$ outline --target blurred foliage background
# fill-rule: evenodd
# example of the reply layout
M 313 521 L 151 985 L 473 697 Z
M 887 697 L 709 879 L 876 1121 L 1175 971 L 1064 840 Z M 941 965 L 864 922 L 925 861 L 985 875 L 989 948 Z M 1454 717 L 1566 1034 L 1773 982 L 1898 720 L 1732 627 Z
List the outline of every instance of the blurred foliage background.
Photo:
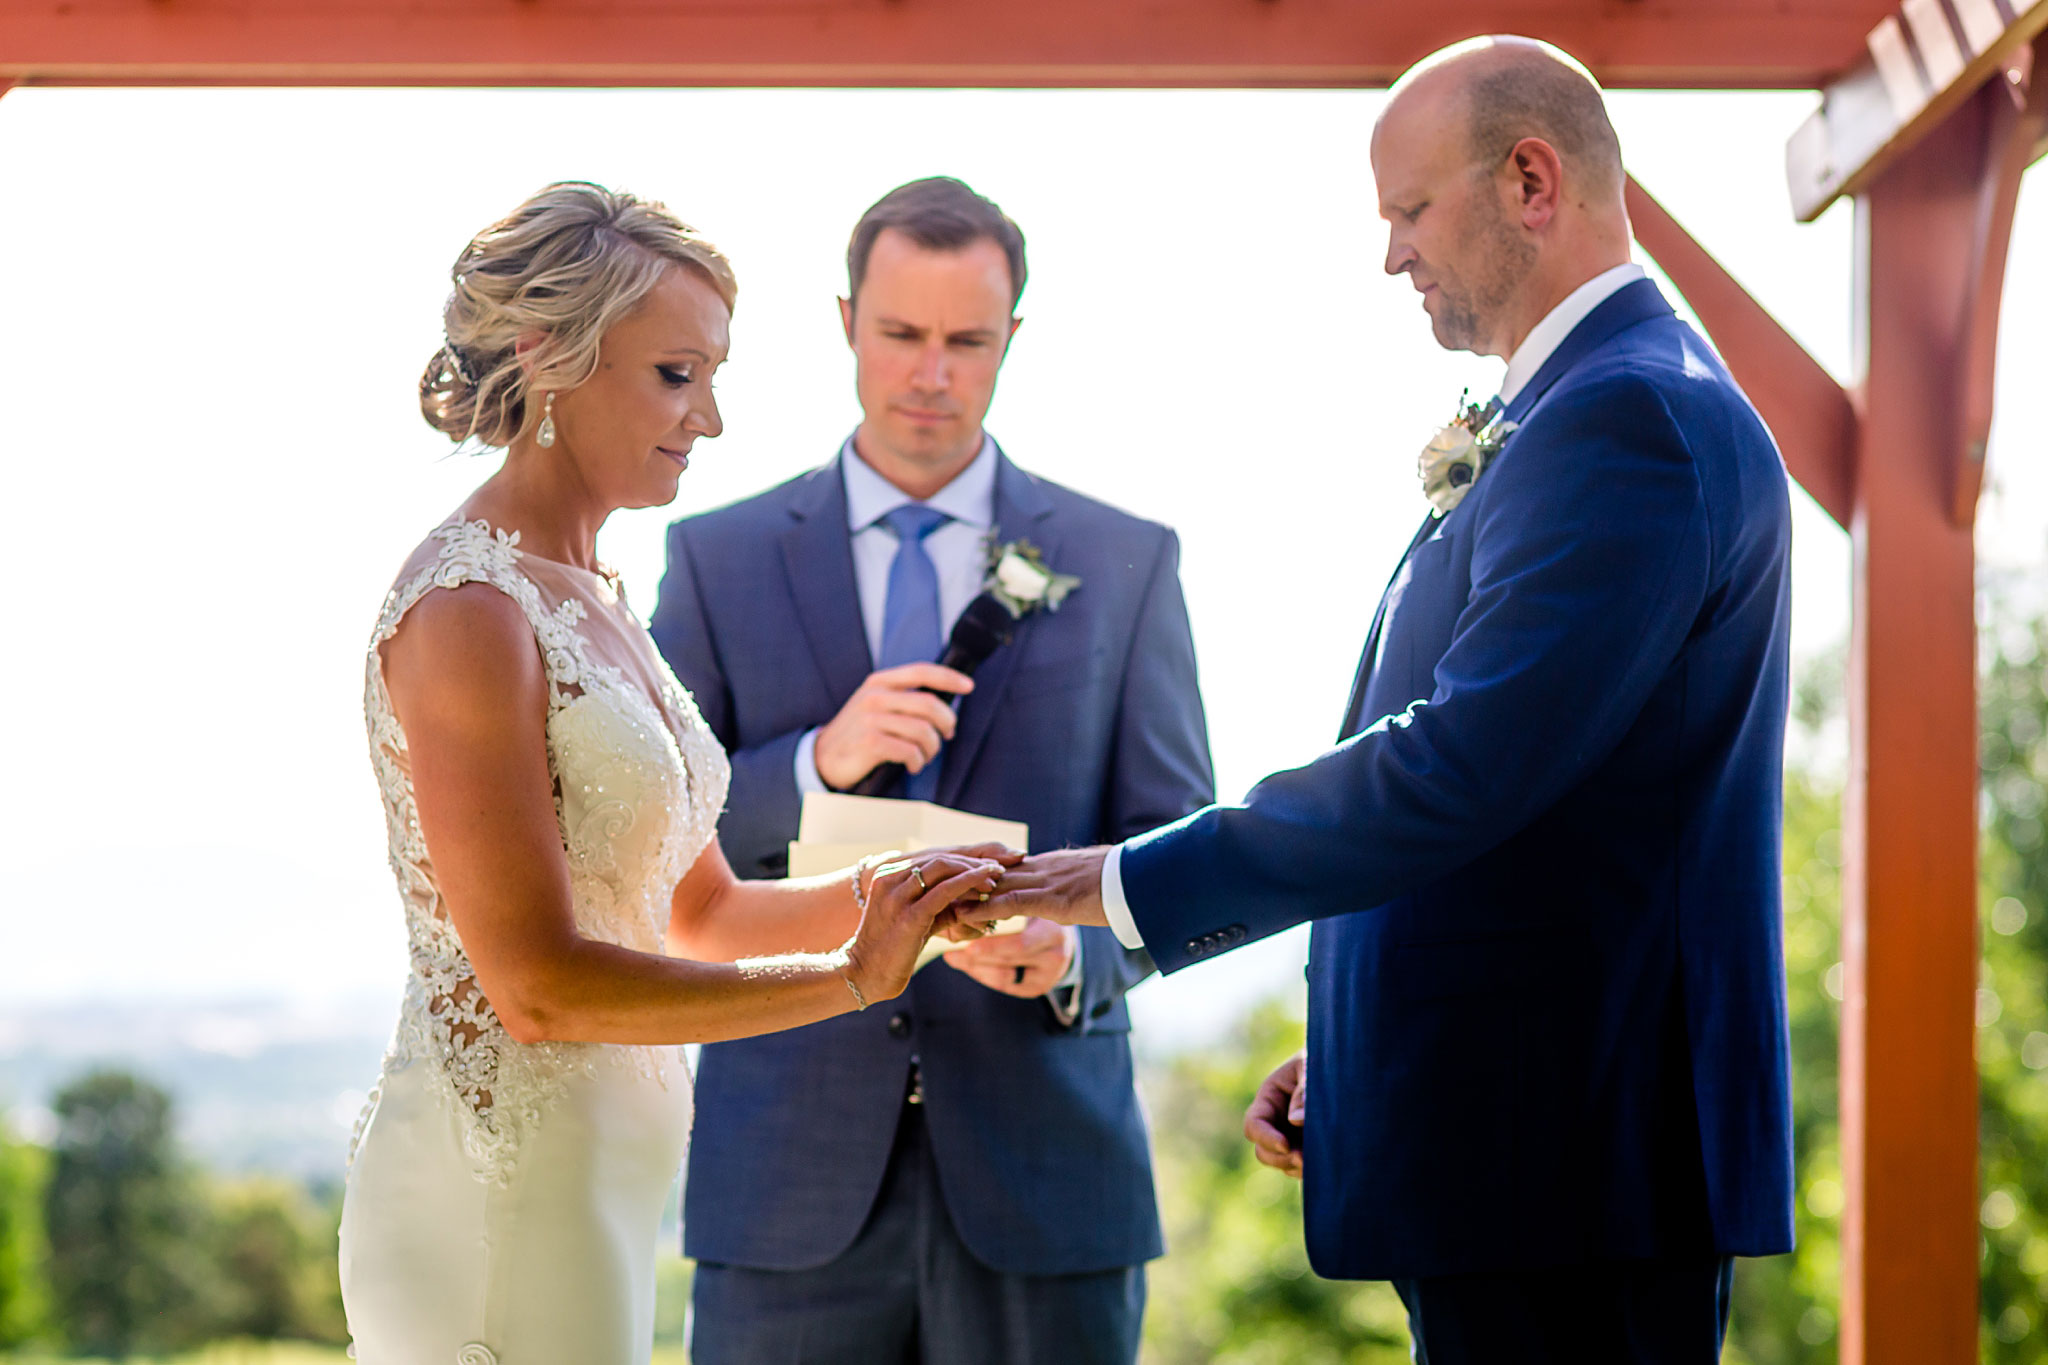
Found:
M 263 1178 L 222 1179 L 187 1162 L 172 1139 L 171 1096 L 137 1075 L 101 1070 L 77 1077 L 55 1101 L 59 1130 L 47 1147 L 0 1133 L 0 1361 L 160 1356 L 209 1365 L 305 1365 L 340 1360 L 345 1333 L 334 1266 L 339 1188 Z M 1304 1036 L 1297 1007 L 1278 1000 L 1258 1010 L 1226 1046 L 1165 1057 L 1144 1071 L 1170 1254 L 1152 1266 L 1145 1358 L 1154 1365 L 1388 1365 L 1409 1359 L 1403 1313 L 1386 1285 L 1325 1282 L 1310 1271 L 1301 1245 L 1299 1185 L 1257 1165 L 1240 1135 L 1243 1108 L 1256 1085 Z M 1980 897 L 1982 961 L 1978 1006 L 1982 1158 L 1982 1356 L 1991 1365 L 2041 1365 L 2048 1353 L 2048 1023 L 2048 691 L 2048 620 L 2007 610 L 1994 596 L 1984 634 Z M 1728 1365 L 1828 1365 L 1837 1359 L 1840 1176 L 1836 1105 L 1842 773 L 1841 660 L 1811 664 L 1797 684 L 1785 809 L 1785 933 L 1794 1067 L 1799 1249 L 1793 1256 L 1739 1263 Z M 680 1365 L 689 1269 L 683 1261 L 663 1262 L 658 1362 Z

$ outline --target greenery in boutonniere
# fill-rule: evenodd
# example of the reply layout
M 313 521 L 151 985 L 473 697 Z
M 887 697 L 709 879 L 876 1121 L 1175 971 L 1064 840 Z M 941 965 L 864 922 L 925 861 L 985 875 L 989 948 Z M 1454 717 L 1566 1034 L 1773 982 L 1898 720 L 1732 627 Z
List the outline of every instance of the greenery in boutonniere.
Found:
M 1497 400 L 1482 404 L 1468 403 L 1469 389 L 1461 397 L 1457 416 L 1430 439 L 1418 461 L 1418 471 L 1435 516 L 1444 517 L 1460 503 L 1517 425 L 1503 419 Z
M 1067 595 L 1082 584 L 1078 577 L 1058 573 L 1046 564 L 1042 552 L 1027 539 L 998 544 L 992 535 L 989 539 L 987 574 L 983 592 L 996 598 L 1014 616 L 1020 619 L 1040 609 L 1056 610 Z

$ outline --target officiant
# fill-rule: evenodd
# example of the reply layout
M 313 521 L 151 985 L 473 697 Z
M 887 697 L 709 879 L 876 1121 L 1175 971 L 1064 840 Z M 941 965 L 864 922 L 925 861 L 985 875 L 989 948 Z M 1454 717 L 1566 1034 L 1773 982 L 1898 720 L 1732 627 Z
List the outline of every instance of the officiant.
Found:
M 731 756 L 734 779 L 719 838 L 741 877 L 782 876 L 804 793 L 852 789 L 886 763 L 904 767 L 894 794 L 1028 824 L 1034 850 L 1119 841 L 1212 801 L 1212 769 L 1173 531 L 1026 473 L 983 430 L 1026 280 L 1024 236 L 995 204 L 951 177 L 908 183 L 883 196 L 853 229 L 842 315 L 863 416 L 857 430 L 823 466 L 749 500 L 674 524 L 652 634 Z M 966 946 L 920 972 L 899 1000 L 817 1026 L 703 1048 L 684 1208 L 684 1252 L 696 1259 L 691 1356 L 697 1362 L 1135 1362 L 1148 1261 L 1163 1251 L 1143 1123 L 1133 1089 L 1125 994 L 1153 965 L 1105 930 L 1032 922 L 1025 932 Z M 1074 585 L 1055 610 L 1031 611 L 971 679 L 933 663 L 1005 547 L 1036 558 Z

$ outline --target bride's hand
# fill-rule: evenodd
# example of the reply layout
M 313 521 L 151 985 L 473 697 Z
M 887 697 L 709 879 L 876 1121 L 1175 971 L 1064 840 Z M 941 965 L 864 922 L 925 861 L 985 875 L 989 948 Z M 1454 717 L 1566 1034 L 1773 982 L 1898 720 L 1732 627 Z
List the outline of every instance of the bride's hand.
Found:
M 1004 863 L 997 858 L 957 852 L 922 853 L 880 865 L 868 880 L 865 912 L 855 936 L 847 945 L 846 976 L 868 1005 L 896 997 L 906 988 L 920 952 L 941 916 L 949 918 L 952 905 L 966 897 L 986 898 L 1003 875 Z

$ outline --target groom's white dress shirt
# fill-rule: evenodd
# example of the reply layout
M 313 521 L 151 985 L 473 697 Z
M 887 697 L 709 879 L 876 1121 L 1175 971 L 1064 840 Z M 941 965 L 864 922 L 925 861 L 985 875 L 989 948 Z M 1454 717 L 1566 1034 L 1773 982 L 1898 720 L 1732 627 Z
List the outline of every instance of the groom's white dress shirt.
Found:
M 952 520 L 931 531 L 922 543 L 937 572 L 941 630 L 948 635 L 969 604 L 982 592 L 987 575 L 986 540 L 994 528 L 998 448 L 985 433 L 978 455 L 964 470 L 923 504 L 948 515 Z M 850 436 L 840 451 L 839 463 L 846 490 L 847 520 L 863 627 L 872 659 L 881 655 L 889 574 L 900 543 L 882 520 L 897 508 L 917 502 L 865 463 Z M 1078 1007 L 1078 987 L 1081 977 L 1081 947 L 1078 938 L 1067 970 L 1046 995 L 1062 1023 L 1071 1024 Z M 816 728 L 802 735 L 793 760 L 798 795 L 829 791 L 815 764 Z
M 1512 403 L 1558 347 L 1593 310 L 1626 285 L 1647 277 L 1641 266 L 1630 262 L 1604 271 L 1581 285 L 1543 317 L 1510 357 L 1497 395 L 1502 406 Z M 1145 947 L 1124 893 L 1120 869 L 1123 844 L 1114 845 L 1108 852 L 1101 873 L 1101 895 L 1109 927 L 1125 947 L 1133 950 Z

